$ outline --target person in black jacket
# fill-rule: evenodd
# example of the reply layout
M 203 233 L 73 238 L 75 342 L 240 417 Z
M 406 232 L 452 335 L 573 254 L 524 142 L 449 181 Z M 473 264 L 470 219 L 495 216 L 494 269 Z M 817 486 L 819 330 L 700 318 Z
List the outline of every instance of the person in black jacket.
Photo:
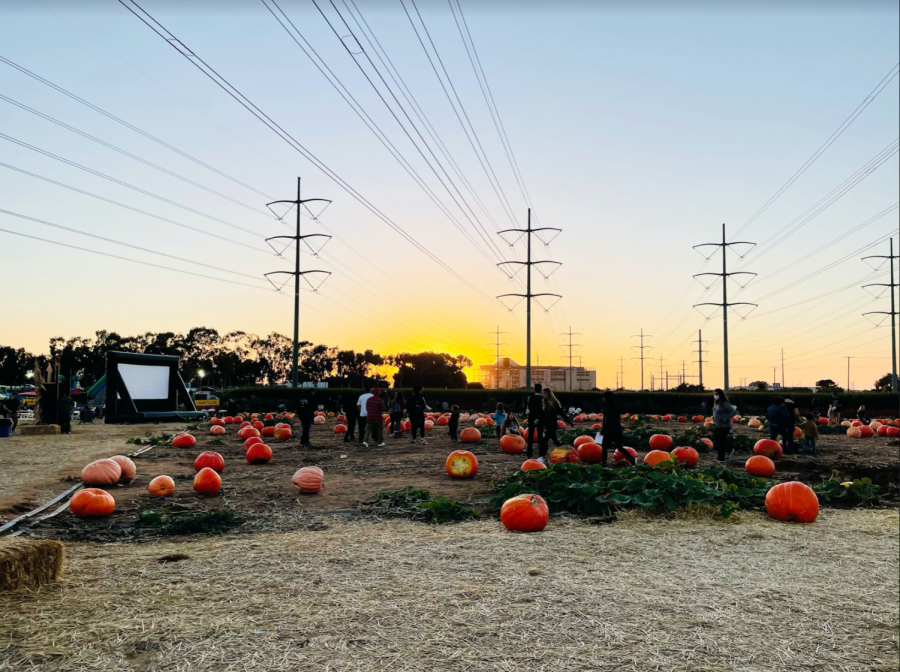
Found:
M 623 431 L 620 413 L 614 398 L 614 392 L 608 389 L 603 395 L 604 399 L 603 418 L 600 433 L 602 440 L 602 465 L 607 465 L 608 453 L 624 447 Z M 635 464 L 635 458 L 622 449 L 630 463 Z
M 457 437 L 460 412 L 458 405 L 453 405 L 450 410 L 450 414 L 448 423 L 449 435 L 452 442 L 458 441 Z
M 305 394 L 299 401 L 299 406 L 297 416 L 301 424 L 302 432 L 300 443 L 303 446 L 309 445 L 310 437 L 310 429 L 314 419 L 315 411 L 314 399 L 312 399 L 313 392 L 308 398 Z
M 526 432 L 527 444 L 527 456 L 530 460 L 533 456 L 533 442 L 536 435 L 540 441 L 542 426 L 543 403 L 542 398 L 542 387 L 541 383 L 534 383 L 534 393 L 528 396 L 526 404 L 526 409 L 528 424 Z
M 794 439 L 794 433 L 797 420 L 799 413 L 794 402 L 790 399 L 785 399 L 784 404 L 784 408 L 786 416 L 785 422 L 783 427 L 784 431 L 782 438 L 783 450 L 784 454 L 795 454 L 799 452 L 799 446 Z
M 542 390 L 542 430 L 541 439 L 539 447 L 540 453 L 540 458 L 543 462 L 548 451 L 550 439 L 556 448 L 561 445 L 557 435 L 558 424 L 560 418 L 573 427 L 575 426 L 549 387 Z
M 417 442 L 417 433 L 419 436 L 419 443 L 426 444 L 425 435 L 425 412 L 430 410 L 426 401 L 422 393 L 422 385 L 415 385 L 413 389 L 413 393 L 407 400 L 406 406 L 411 426 L 412 440 L 413 444 Z
M 347 430 L 344 435 L 344 442 L 350 442 L 354 440 L 358 422 L 358 410 L 355 402 L 351 402 L 344 414 L 346 417 L 346 424 Z

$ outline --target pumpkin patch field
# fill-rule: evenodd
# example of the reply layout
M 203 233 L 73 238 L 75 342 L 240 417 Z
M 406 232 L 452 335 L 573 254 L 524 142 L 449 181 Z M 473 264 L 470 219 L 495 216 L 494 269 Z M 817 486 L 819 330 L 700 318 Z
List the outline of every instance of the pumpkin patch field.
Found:
M 561 432 L 565 457 L 546 468 L 521 470 L 528 456 L 481 426 L 481 440 L 454 444 L 438 422 L 426 434 L 428 445 L 387 437 L 385 448 L 344 442 L 335 417 L 313 426 L 311 446 L 300 446 L 299 423 L 285 417 L 282 437 L 235 422 L 222 424 L 225 434 L 211 434 L 209 426 L 75 426 L 70 436 L 13 437 L 1 443 L 0 524 L 83 482 L 92 490 L 14 528 L 22 538 L 63 540 L 67 554 L 61 583 L 0 595 L 0 662 L 13 669 L 407 670 L 770 669 L 771 653 L 759 632 L 777 632 L 780 669 L 895 669 L 898 633 L 898 513 L 896 503 L 897 452 L 886 436 L 860 440 L 838 435 L 820 438 L 821 457 L 790 455 L 773 459 L 758 475 L 745 468 L 760 433 L 741 424 L 734 431 L 751 446 L 721 468 L 703 442 L 653 419 L 627 422 L 640 461 L 653 443 L 661 454 L 657 465 L 598 464 L 599 447 L 587 438 Z M 799 483 L 766 497 L 766 488 L 795 481 Z M 668 495 L 679 498 L 677 508 L 663 512 Z M 693 498 L 713 487 L 717 496 Z

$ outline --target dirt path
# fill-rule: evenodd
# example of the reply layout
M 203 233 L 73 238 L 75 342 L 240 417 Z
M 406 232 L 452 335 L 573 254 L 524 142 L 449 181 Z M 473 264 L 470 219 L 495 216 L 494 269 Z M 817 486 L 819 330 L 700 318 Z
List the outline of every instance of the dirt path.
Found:
M 70 544 L 62 584 L 0 596 L 0 668 L 58 672 L 91 669 L 137 672 L 164 670 L 370 671 L 374 670 L 459 672 L 609 670 L 699 672 L 728 670 L 865 671 L 898 669 L 898 513 L 894 511 L 827 511 L 811 526 L 776 523 L 761 514 L 743 513 L 727 524 L 703 518 L 650 519 L 632 511 L 612 525 L 596 526 L 556 517 L 545 532 L 532 535 L 507 534 L 495 520 L 437 527 L 405 522 L 345 522 L 334 518 L 312 530 L 286 534 L 260 534 L 138 544 Z M 159 559 L 175 556 L 182 561 L 163 563 Z

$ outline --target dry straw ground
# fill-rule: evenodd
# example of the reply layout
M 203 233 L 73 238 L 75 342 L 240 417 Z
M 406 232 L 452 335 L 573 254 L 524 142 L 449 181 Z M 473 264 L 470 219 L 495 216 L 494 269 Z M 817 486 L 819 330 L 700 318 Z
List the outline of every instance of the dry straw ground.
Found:
M 316 531 L 247 535 L 145 544 L 69 544 L 64 582 L 0 596 L 0 670 L 178 670 L 455 671 L 658 670 L 677 671 L 768 670 L 863 671 L 898 670 L 898 511 L 825 511 L 814 525 L 779 524 L 760 514 L 742 514 L 730 523 L 682 514 L 666 521 L 632 513 L 605 527 L 555 517 L 546 532 L 527 536 L 505 533 L 495 519 L 441 527 L 398 521 L 381 523 L 323 518 Z

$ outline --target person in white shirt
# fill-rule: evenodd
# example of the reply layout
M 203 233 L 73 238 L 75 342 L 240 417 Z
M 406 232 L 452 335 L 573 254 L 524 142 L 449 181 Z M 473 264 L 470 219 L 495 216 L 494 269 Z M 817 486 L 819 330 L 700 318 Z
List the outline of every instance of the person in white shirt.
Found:
M 356 403 L 357 411 L 357 418 L 359 438 L 359 442 L 361 445 L 364 441 L 367 419 L 366 402 L 373 396 L 371 387 L 365 387 L 365 393 L 360 396 Z

